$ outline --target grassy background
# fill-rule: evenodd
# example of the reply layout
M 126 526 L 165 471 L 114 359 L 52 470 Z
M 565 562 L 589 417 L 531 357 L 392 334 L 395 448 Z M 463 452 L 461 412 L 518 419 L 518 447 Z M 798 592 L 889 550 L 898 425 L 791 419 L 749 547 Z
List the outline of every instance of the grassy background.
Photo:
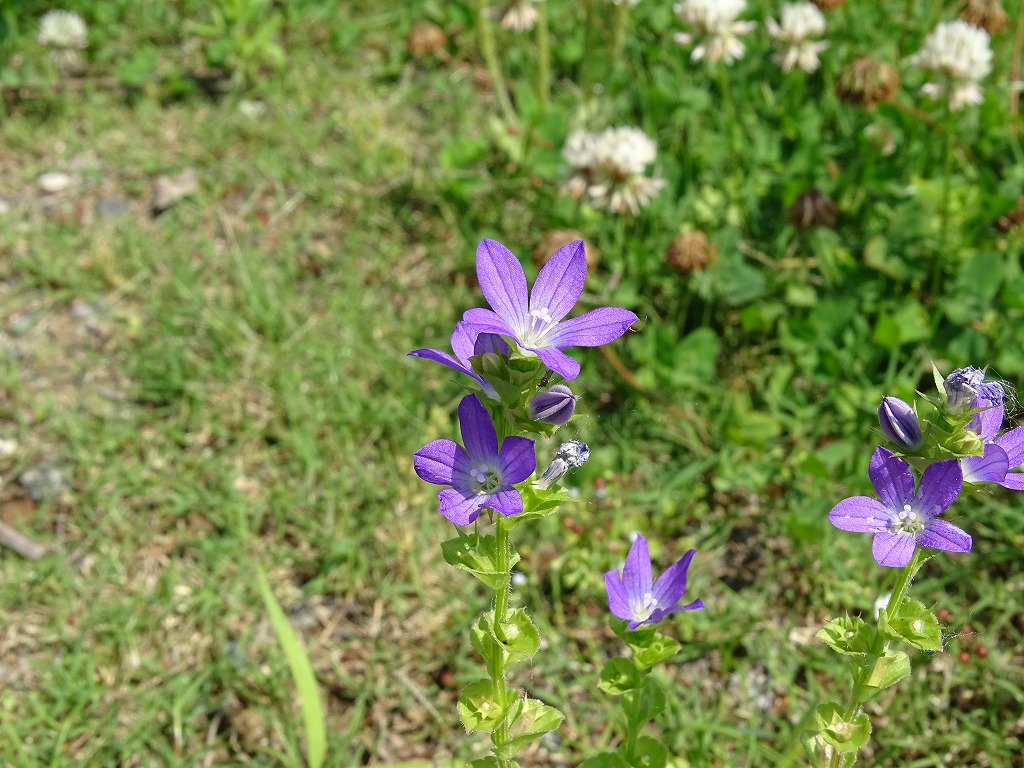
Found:
M 0 555 L 0 758 L 6 766 L 296 765 L 302 758 L 297 703 L 252 574 L 258 562 L 309 647 L 327 705 L 330 766 L 478 755 L 484 744 L 461 733 L 454 703 L 459 687 L 480 672 L 465 629 L 484 607 L 485 594 L 442 564 L 437 542 L 450 535 L 430 491 L 412 473 L 411 453 L 435 437 L 452 435 L 458 391 L 446 369 L 403 357 L 410 348 L 442 345 L 463 309 L 478 305 L 472 255 L 480 236 L 496 236 L 526 258 L 546 228 L 545 211 L 531 204 L 531 181 L 481 159 L 468 170 L 451 167 L 452 136 L 471 149 L 484 140 L 493 97 L 473 80 L 479 65 L 454 13 L 432 4 L 304 3 L 293 6 L 281 31 L 288 65 L 257 86 L 266 111 L 255 119 L 238 110 L 238 91 L 216 99 L 89 85 L 7 99 L 0 163 L 0 319 L 0 435 L 20 447 L 0 460 L 1 518 L 50 547 L 41 561 Z M 594 454 L 578 478 L 581 503 L 520 539 L 528 583 L 514 594 L 539 620 L 546 645 L 515 683 L 567 712 L 565 727 L 523 759 L 526 765 L 573 765 L 589 750 L 616 738 L 612 706 L 596 689 L 595 668 L 620 650 L 606 626 L 601 573 L 622 561 L 633 529 L 659 542 L 652 554 L 664 565 L 691 545 L 698 548 L 690 588 L 709 608 L 673 623 L 685 650 L 673 667 L 671 706 L 659 719 L 667 745 L 692 766 L 800 766 L 806 714 L 829 696 L 840 669 L 811 634 L 841 611 L 868 613 L 892 576 L 873 565 L 866 539 L 832 532 L 824 514 L 843 494 L 865 492 L 872 412 L 883 381 L 862 366 L 844 380 L 864 389 L 853 402 L 822 395 L 842 374 L 843 353 L 810 371 L 794 367 L 776 343 L 729 337 L 709 369 L 676 360 L 671 384 L 648 363 L 662 318 L 656 305 L 636 303 L 648 322 L 614 347 L 647 386 L 641 391 L 599 352 L 582 352 L 585 417 L 572 425 Z M 972 499 L 960 514 L 976 540 L 971 557 L 943 557 L 926 567 L 914 596 L 949 611 L 947 653 L 915 659 L 915 675 L 870 705 L 876 732 L 865 763 L 883 766 L 1024 765 L 1024 622 L 1019 499 L 1000 491 Z M 80 4 L 101 36 L 96 69 L 147 46 L 171 45 L 164 34 L 201 9 L 182 3 Z M 410 61 L 403 37 L 414 20 L 446 20 L 458 57 L 447 63 Z M 200 173 L 201 191 L 156 219 L 147 211 L 151 179 L 189 166 Z M 613 260 L 591 274 L 586 301 L 605 302 L 615 281 L 616 229 L 578 223 Z M 19 480 L 30 468 L 57 470 L 66 481 L 35 502 Z M 80 182 L 58 196 L 41 196 L 35 179 L 52 170 L 73 170 Z M 930 351 L 927 342 L 907 349 L 901 387 L 917 385 Z M 753 437 L 734 427 L 752 407 L 779 425 Z M 27 12 L 9 50 L 29 49 L 33 16 Z

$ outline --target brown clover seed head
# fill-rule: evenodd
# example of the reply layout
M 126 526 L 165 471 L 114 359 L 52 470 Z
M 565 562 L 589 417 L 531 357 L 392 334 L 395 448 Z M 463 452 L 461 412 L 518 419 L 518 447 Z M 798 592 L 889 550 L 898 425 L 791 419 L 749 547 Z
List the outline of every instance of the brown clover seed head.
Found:
M 888 101 L 900 89 L 900 78 L 897 70 L 885 62 L 865 56 L 856 59 L 844 68 L 837 81 L 836 90 L 837 97 L 846 102 L 871 109 L 878 104 Z
M 821 10 L 826 12 L 840 8 L 845 4 L 846 0 L 812 0 L 813 3 Z
M 801 229 L 808 230 L 816 228 L 831 228 L 835 225 L 838 211 L 835 202 L 825 193 L 816 189 L 809 189 L 799 195 L 793 203 L 789 212 L 790 218 L 794 225 Z
M 532 253 L 534 263 L 541 268 L 558 249 L 574 241 L 583 240 L 588 271 L 594 269 L 598 264 L 600 257 L 600 253 L 586 237 L 579 231 L 569 229 L 549 230 L 543 234 L 539 243 Z
M 1024 195 L 1019 197 L 1016 208 L 999 217 L 996 223 L 997 228 L 1002 232 L 1008 232 L 1015 227 L 1024 223 Z
M 994 35 L 1003 29 L 1009 22 L 1009 17 L 999 0 L 969 0 L 961 14 L 961 18 L 969 24 L 983 29 L 991 35 Z
M 668 265 L 677 271 L 684 274 L 701 271 L 715 262 L 718 255 L 717 248 L 703 231 L 695 230 L 678 234 L 671 242 L 665 252 L 665 260 Z
M 437 54 L 443 51 L 448 41 L 446 33 L 437 25 L 430 22 L 421 22 L 414 25 L 408 33 L 407 44 L 409 53 L 412 58 L 418 59 Z

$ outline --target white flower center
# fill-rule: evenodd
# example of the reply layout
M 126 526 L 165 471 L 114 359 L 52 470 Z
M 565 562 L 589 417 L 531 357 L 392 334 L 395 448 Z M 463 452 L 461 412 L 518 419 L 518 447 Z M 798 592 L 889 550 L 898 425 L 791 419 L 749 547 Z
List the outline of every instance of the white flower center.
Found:
M 646 592 L 640 597 L 631 601 L 631 611 L 633 616 L 636 621 L 644 621 L 648 619 L 657 607 L 657 601 L 651 592 Z
M 529 312 L 529 325 L 521 332 L 521 338 L 525 345 L 533 347 L 547 346 L 543 343 L 544 338 L 552 327 L 556 324 L 553 319 L 548 308 L 531 309 Z
M 912 508 L 911 504 L 905 503 L 902 508 L 892 519 L 890 523 L 890 528 L 893 533 L 908 533 L 916 536 L 917 533 L 924 528 L 924 522 L 919 514 Z
M 479 494 L 487 494 L 492 493 L 502 485 L 501 476 L 497 469 L 485 463 L 482 463 L 475 467 L 471 468 L 470 473 L 477 484 L 476 492 Z

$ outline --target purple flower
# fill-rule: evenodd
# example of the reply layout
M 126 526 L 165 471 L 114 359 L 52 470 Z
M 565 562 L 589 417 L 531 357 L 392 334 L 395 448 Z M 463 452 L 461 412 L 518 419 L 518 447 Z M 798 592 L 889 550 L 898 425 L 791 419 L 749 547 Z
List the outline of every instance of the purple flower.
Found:
M 484 238 L 477 249 L 477 273 L 482 292 L 493 310 L 479 308 L 466 311 L 463 319 L 482 333 L 494 333 L 513 338 L 521 350 L 535 353 L 547 367 L 567 380 L 576 379 L 581 366 L 562 350 L 575 346 L 600 346 L 619 338 L 638 318 L 633 312 L 620 308 L 608 307 L 592 310 L 572 319 L 563 321 L 581 295 L 587 272 L 583 241 L 575 241 L 559 249 L 542 268 L 531 293 L 522 267 L 516 257 L 500 243 Z
M 998 382 L 984 382 L 985 371 L 971 366 L 954 370 L 942 381 L 947 400 L 947 410 L 951 413 L 960 413 L 966 410 L 976 398 L 980 397 L 995 402 L 1002 403 L 1004 392 L 1003 386 Z
M 667 615 L 681 611 L 702 609 L 704 605 L 700 598 L 684 606 L 676 605 L 685 593 L 687 585 L 687 570 L 697 550 L 689 550 L 680 560 L 670 567 L 653 583 L 652 563 L 650 558 L 647 539 L 638 534 L 629 551 L 622 574 L 615 570 L 605 573 L 605 581 L 610 611 L 617 617 L 629 621 L 629 628 L 634 629 L 643 624 L 660 622 Z
M 550 387 L 547 391 L 535 395 L 528 404 L 528 412 L 530 419 L 561 426 L 568 422 L 574 411 L 577 399 L 568 386 L 561 384 L 557 384 Z
M 920 447 L 923 441 L 923 434 L 916 414 L 911 406 L 899 398 L 887 396 L 883 398 L 878 410 L 879 423 L 882 431 L 888 439 L 904 450 L 913 451 Z
M 938 461 L 926 469 L 916 494 L 914 476 L 909 464 L 880 445 L 874 452 L 869 467 L 869 475 L 881 500 L 865 496 L 855 496 L 839 502 L 829 513 L 829 519 L 839 530 L 874 534 L 873 555 L 880 566 L 905 567 L 910 560 L 918 545 L 953 552 L 970 552 L 973 543 L 970 535 L 948 521 L 938 518 L 956 499 L 962 487 L 962 475 L 959 462 L 955 460 Z
M 537 467 L 533 440 L 516 436 L 506 437 L 499 450 L 497 434 L 489 413 L 476 395 L 467 395 L 460 403 L 458 412 L 464 448 L 452 440 L 441 439 L 431 442 L 414 454 L 414 467 L 420 478 L 430 483 L 453 486 L 438 492 L 441 514 L 456 525 L 466 525 L 474 521 L 485 506 L 505 516 L 516 515 L 523 511 L 523 498 L 513 485 L 530 477 Z
M 500 399 L 494 387 L 472 369 L 470 358 L 475 355 L 491 352 L 507 355 L 510 347 L 498 336 L 490 333 L 479 333 L 463 322 L 458 322 L 451 338 L 451 344 L 455 357 L 437 349 L 420 349 L 407 353 L 411 356 L 429 359 L 470 376 L 482 387 L 485 395 L 494 400 Z
M 969 428 L 978 434 L 984 444 L 984 455 L 965 457 L 960 460 L 964 481 L 972 483 L 992 482 L 1014 490 L 1024 490 L 1024 473 L 1014 473 L 1010 471 L 1021 467 L 1024 462 L 1024 427 L 1018 427 L 999 436 L 1005 412 L 1001 397 L 995 401 L 980 397 L 971 403 L 973 408 L 983 409 L 974 414 Z

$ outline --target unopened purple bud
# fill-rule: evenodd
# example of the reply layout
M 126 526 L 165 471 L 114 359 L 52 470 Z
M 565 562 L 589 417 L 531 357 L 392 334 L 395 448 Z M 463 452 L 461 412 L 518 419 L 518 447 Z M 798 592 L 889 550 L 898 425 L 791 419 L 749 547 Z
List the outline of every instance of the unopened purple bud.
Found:
M 923 441 L 922 431 L 916 414 L 911 406 L 899 398 L 888 396 L 883 398 L 878 410 L 879 423 L 882 431 L 888 439 L 904 450 L 913 451 L 920 447 Z
M 590 451 L 587 444 L 579 441 L 569 441 L 562 444 L 545 471 L 537 483 L 541 488 L 545 488 L 558 481 L 571 469 L 580 467 L 588 460 Z
M 555 384 L 546 391 L 536 395 L 531 399 L 528 405 L 528 412 L 530 419 L 560 426 L 568 422 L 574 411 L 577 398 L 568 386 L 561 384 Z
M 985 375 L 985 371 L 971 366 L 955 370 L 946 377 L 943 383 L 947 401 L 947 410 L 951 413 L 960 413 L 966 410 L 981 391 Z

